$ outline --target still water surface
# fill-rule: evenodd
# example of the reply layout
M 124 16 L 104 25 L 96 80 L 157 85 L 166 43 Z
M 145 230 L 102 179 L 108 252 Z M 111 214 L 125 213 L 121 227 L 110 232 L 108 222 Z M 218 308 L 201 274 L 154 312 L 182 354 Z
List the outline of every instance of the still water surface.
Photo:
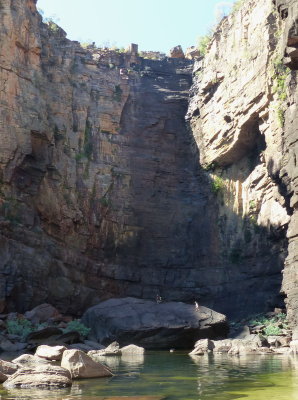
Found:
M 191 357 L 184 353 L 178 352 L 153 352 L 137 358 L 123 358 L 113 357 L 106 359 L 107 364 L 113 369 L 115 376 L 108 379 L 104 378 L 98 379 L 75 381 L 71 389 L 56 391 L 36 391 L 15 389 L 10 391 L 0 390 L 1 399 L 84 400 L 107 399 L 119 399 L 125 396 L 140 396 L 134 399 L 141 399 L 145 396 L 160 396 L 156 398 L 171 400 L 233 400 L 237 399 L 250 400 L 298 400 L 298 359 L 293 356 L 246 356 L 241 357 L 215 356 Z

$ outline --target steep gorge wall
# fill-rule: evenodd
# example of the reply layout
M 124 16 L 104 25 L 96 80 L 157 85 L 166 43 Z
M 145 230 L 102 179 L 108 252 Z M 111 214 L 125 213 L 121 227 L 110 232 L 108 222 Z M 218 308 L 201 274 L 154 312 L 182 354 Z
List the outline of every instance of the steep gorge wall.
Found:
M 282 304 L 280 293 L 284 261 L 287 256 L 284 285 L 284 293 L 296 292 L 292 277 L 294 250 L 287 255 L 288 241 L 295 247 L 295 226 L 293 208 L 295 168 L 291 168 L 296 149 L 286 155 L 285 140 L 295 134 L 295 99 L 289 95 L 293 110 L 284 112 L 285 124 L 281 128 L 277 110 L 282 106 L 273 90 L 275 49 L 284 47 L 283 33 L 290 29 L 274 9 L 271 1 L 248 1 L 246 7 L 222 22 L 205 59 L 196 63 L 192 88 L 193 62 L 183 59 L 145 60 L 135 55 L 84 49 L 78 43 L 67 40 L 62 29 L 43 24 L 33 0 L 0 0 L 0 8 L 0 197 L 1 204 L 0 233 L 0 286 L 1 310 L 25 310 L 47 300 L 65 312 L 80 313 L 88 306 L 106 298 L 127 295 L 152 299 L 159 293 L 166 300 L 198 301 L 230 315 L 248 314 Z M 294 96 L 296 71 L 287 75 Z M 192 133 L 185 122 L 190 89 L 192 95 L 188 112 Z
M 63 31 L 54 25 L 49 27 L 42 23 L 33 1 L 3 0 L 1 4 L 1 129 L 1 239 L 0 249 L 2 310 L 18 309 L 22 311 L 46 300 L 69 312 L 82 312 L 87 306 L 105 298 L 128 295 L 153 299 L 159 292 L 164 298 L 194 300 L 200 290 L 195 283 L 198 263 L 205 268 L 214 263 L 212 226 L 213 212 L 207 206 L 210 195 L 205 184 L 206 178 L 199 169 L 191 149 L 191 135 L 187 130 L 184 118 L 186 112 L 193 64 L 188 60 L 170 59 L 162 61 L 143 60 L 135 55 L 83 50 L 78 43 L 67 40 Z
M 218 27 L 210 44 L 206 57 L 195 64 L 195 75 L 191 101 L 188 115 L 200 153 L 200 161 L 208 173 L 212 186 L 218 189 L 217 199 L 218 207 L 217 215 L 221 250 L 220 264 L 230 272 L 230 281 L 235 280 L 235 299 L 254 297 L 256 309 L 260 307 L 257 302 L 274 301 L 270 294 L 276 293 L 281 282 L 285 258 L 285 268 L 281 293 L 286 299 L 289 314 L 293 322 L 296 301 L 295 262 L 297 258 L 297 220 L 294 213 L 297 203 L 297 177 L 298 169 L 296 165 L 297 145 L 297 117 L 296 62 L 287 56 L 287 51 L 295 55 L 297 28 L 295 24 L 298 15 L 296 2 L 285 2 L 281 5 L 268 0 L 260 2 L 246 0 L 239 11 L 224 19 Z M 228 264 L 228 256 L 234 264 L 234 269 Z M 286 48 L 292 39 L 292 49 Z M 268 289 L 268 295 L 263 295 Z

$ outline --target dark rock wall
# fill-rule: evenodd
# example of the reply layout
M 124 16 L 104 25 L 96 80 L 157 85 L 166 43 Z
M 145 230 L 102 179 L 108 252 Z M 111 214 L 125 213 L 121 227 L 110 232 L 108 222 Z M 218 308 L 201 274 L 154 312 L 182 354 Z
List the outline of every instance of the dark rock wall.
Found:
M 80 312 L 100 299 L 124 295 L 130 295 L 154 299 L 157 293 L 167 299 L 183 299 L 193 301 L 200 293 L 200 268 L 212 267 L 216 260 L 216 249 L 211 221 L 213 217 L 212 207 L 207 207 L 210 196 L 206 178 L 198 168 L 196 150 L 185 122 L 193 63 L 187 60 L 169 59 L 162 61 L 145 60 L 133 55 L 82 49 L 78 43 L 67 40 L 63 31 L 54 25 L 47 26 L 42 23 L 33 2 L 3 1 L 1 32 L 7 69 L 3 70 L 1 100 L 3 106 L 1 140 L 7 144 L 1 155 L 1 290 L 2 310 L 24 310 L 46 300 L 69 312 Z M 14 38 L 9 38 L 8 31 L 16 33 Z

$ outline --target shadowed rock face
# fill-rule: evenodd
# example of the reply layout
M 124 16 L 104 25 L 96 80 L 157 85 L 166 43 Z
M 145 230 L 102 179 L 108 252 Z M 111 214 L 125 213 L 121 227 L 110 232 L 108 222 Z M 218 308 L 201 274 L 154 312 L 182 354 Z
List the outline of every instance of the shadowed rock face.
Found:
M 238 13 L 223 20 L 204 60 L 196 63 L 192 88 L 192 61 L 184 59 L 144 60 L 136 55 L 82 48 L 78 43 L 67 40 L 65 32 L 55 25 L 45 26 L 38 15 L 34 1 L 2 0 L 0 12 L 0 140 L 3 145 L 0 150 L 0 310 L 26 310 L 45 302 L 53 304 L 63 312 L 80 313 L 91 305 L 112 297 L 129 296 L 152 299 L 159 293 L 166 301 L 195 301 L 229 314 L 248 314 L 277 306 L 281 302 L 280 291 L 284 261 L 287 257 L 283 290 L 288 296 L 288 303 L 293 316 L 296 306 L 296 282 L 295 274 L 297 226 L 296 131 L 296 25 L 291 22 L 297 13 L 295 2 L 288 0 L 274 5 L 268 0 L 245 7 Z M 275 84 L 271 73 L 275 59 L 284 55 L 292 72 L 286 78 L 290 86 L 283 129 L 278 122 L 279 98 L 273 88 Z M 192 97 L 188 111 L 192 133 L 187 127 L 184 118 L 187 112 L 189 89 Z M 272 11 L 278 6 L 279 16 Z
M 195 153 L 192 152 L 192 139 L 184 121 L 191 82 L 192 62 L 188 60 L 168 59 L 161 61 L 144 60 L 134 55 L 82 49 L 78 43 L 67 40 L 63 31 L 54 25 L 43 25 L 33 3 L 16 0 L 12 1 L 4 0 L 1 15 L 1 31 L 2 61 L 5 68 L 0 71 L 3 88 L 0 92 L 1 110 L 1 142 L 6 144 L 0 151 L 1 182 L 0 293 L 2 309 L 23 311 L 46 301 L 56 305 L 61 311 L 80 312 L 101 299 L 125 294 L 140 297 L 155 298 L 157 292 L 167 299 L 182 299 L 194 301 L 201 291 L 196 282 L 200 273 L 198 268 L 211 266 L 215 261 L 212 218 L 212 207 L 206 208 L 210 195 L 204 174 L 199 170 Z
M 201 307 L 197 310 L 195 306 L 179 302 L 171 302 L 159 303 L 146 300 L 131 298 L 125 298 L 121 299 L 111 299 L 101 303 L 87 310 L 82 319 L 91 329 L 91 331 L 100 343 L 109 343 L 115 339 L 121 346 L 133 343 L 149 349 L 190 348 L 199 338 L 209 338 L 224 337 L 228 331 L 228 327 L 226 317 L 205 307 Z

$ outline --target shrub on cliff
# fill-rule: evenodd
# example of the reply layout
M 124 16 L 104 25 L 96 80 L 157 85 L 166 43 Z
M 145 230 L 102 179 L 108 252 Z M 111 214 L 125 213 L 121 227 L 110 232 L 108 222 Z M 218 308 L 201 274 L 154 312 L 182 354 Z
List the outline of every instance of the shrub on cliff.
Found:
M 200 36 L 198 39 L 198 43 L 197 47 L 200 53 L 200 55 L 204 56 L 207 52 L 207 49 L 212 37 L 211 35 L 207 35 L 203 36 Z
M 12 319 L 7 321 L 7 330 L 9 334 L 16 335 L 20 336 L 23 339 L 25 339 L 27 335 L 33 331 L 33 327 L 32 323 L 28 320 L 19 318 L 20 319 Z
M 67 326 L 64 330 L 63 329 L 64 333 L 75 331 L 79 333 L 81 337 L 87 337 L 90 331 L 90 328 L 86 327 L 80 320 L 73 320 L 67 324 Z

